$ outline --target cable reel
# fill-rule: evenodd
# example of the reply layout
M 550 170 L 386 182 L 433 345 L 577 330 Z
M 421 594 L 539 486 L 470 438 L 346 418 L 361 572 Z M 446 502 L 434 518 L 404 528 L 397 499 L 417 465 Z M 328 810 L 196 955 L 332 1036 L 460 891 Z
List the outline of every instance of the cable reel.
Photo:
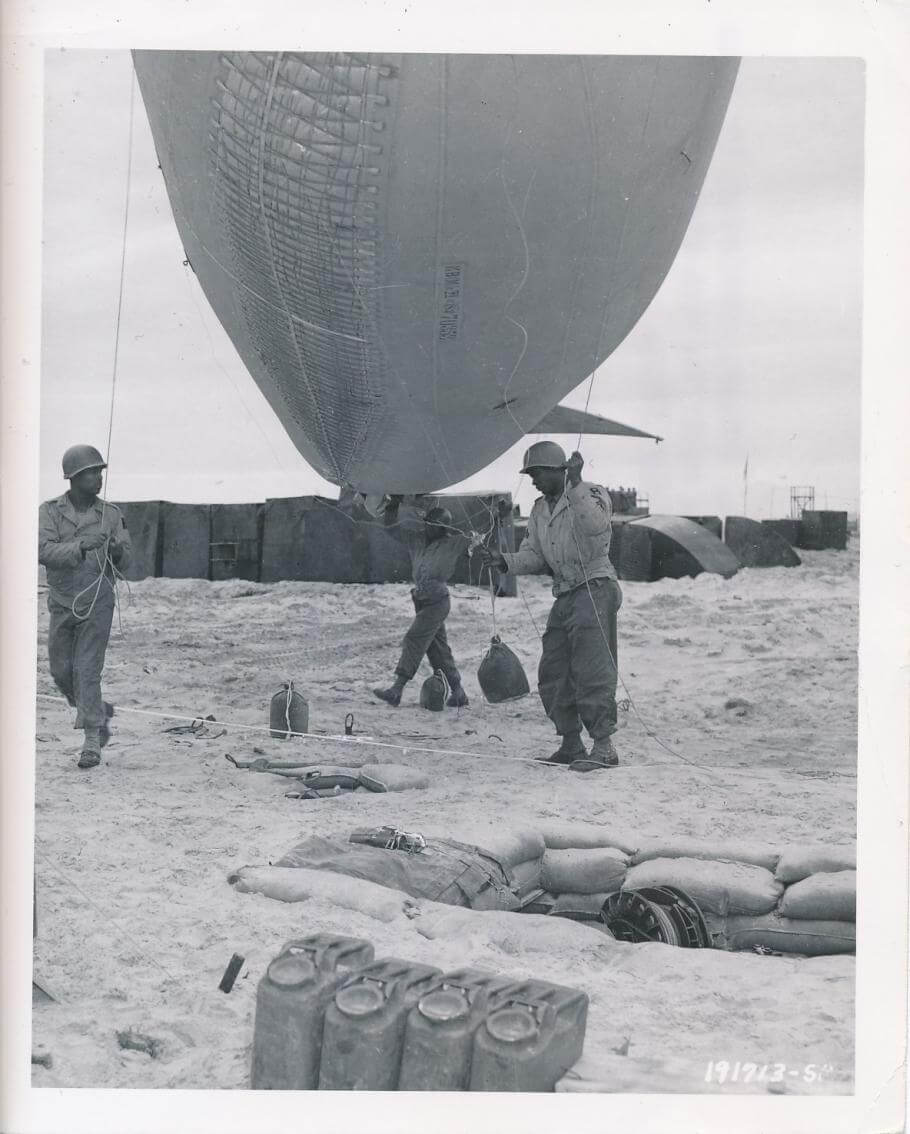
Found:
M 608 896 L 602 908 L 600 917 L 615 938 L 629 943 L 660 942 L 684 948 L 710 948 L 711 940 L 704 919 L 694 900 L 676 887 L 645 887 L 640 890 L 624 890 Z

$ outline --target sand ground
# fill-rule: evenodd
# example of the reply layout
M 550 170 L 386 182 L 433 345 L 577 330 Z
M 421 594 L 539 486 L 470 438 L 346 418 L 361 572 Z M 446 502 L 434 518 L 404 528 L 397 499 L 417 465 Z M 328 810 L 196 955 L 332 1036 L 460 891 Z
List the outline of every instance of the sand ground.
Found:
M 100 767 L 86 773 L 75 768 L 80 739 L 67 706 L 39 698 L 37 710 L 36 864 L 38 904 L 36 974 L 61 1001 L 34 1008 L 34 1049 L 51 1054 L 52 1067 L 33 1067 L 35 1086 L 238 1088 L 247 1087 L 256 982 L 283 940 L 326 929 L 369 938 L 377 951 L 448 967 L 470 964 L 518 977 L 534 975 L 583 988 L 591 996 L 585 1060 L 608 1060 L 617 1046 L 658 1067 L 648 1089 L 661 1090 L 660 1061 L 674 1060 L 676 1080 L 701 1091 L 709 1059 L 787 1065 L 787 1092 L 852 1090 L 854 958 L 785 958 L 644 946 L 617 948 L 588 934 L 542 951 L 517 918 L 514 934 L 427 939 L 413 922 L 383 923 L 320 901 L 288 905 L 230 888 L 226 875 L 239 865 L 270 863 L 310 833 L 345 837 L 354 826 L 381 824 L 451 834 L 479 819 L 519 827 L 562 818 L 611 824 L 644 838 L 673 835 L 767 843 L 850 842 L 855 834 L 857 688 L 858 544 L 844 552 L 807 552 L 799 569 L 744 570 L 728 582 L 716 576 L 626 585 L 620 618 L 621 728 L 616 739 L 623 766 L 606 774 L 580 776 L 518 760 L 552 751 L 554 736 L 536 695 L 499 707 L 483 703 L 475 673 L 491 634 L 490 597 L 467 587 L 454 587 L 449 632 L 472 701 L 466 710 L 432 714 L 418 708 L 416 681 L 397 712 L 371 699 L 370 686 L 389 677 L 411 609 L 406 587 L 149 580 L 134 585 L 108 652 L 104 694 L 117 704 L 116 732 Z M 286 799 L 287 780 L 233 768 L 224 758 L 251 759 L 258 751 L 276 759 L 310 754 L 316 763 L 375 757 L 424 769 L 432 778 L 429 790 L 307 801 Z M 310 702 L 310 728 L 334 736 L 352 711 L 357 734 L 386 742 L 462 750 L 476 756 L 402 751 L 316 739 L 285 742 L 239 729 L 209 740 L 164 732 L 174 721 L 127 710 L 215 717 L 265 730 L 271 694 L 290 677 Z M 550 602 L 546 579 L 523 580 L 523 598 L 496 602 L 497 629 L 534 676 L 542 628 Z M 161 1041 L 157 1056 L 119 1048 L 115 1032 L 130 1027 Z M 46 665 L 46 611 L 40 595 L 39 692 L 55 694 Z M 229 996 L 216 987 L 233 952 L 247 960 Z

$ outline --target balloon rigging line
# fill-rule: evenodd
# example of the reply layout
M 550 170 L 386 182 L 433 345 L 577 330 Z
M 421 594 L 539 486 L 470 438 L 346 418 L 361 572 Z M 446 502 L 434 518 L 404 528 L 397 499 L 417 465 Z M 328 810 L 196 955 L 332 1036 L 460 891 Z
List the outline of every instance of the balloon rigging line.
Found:
M 102 495 L 101 527 L 103 532 L 104 519 L 106 511 L 112 437 L 118 372 L 128 227 L 132 181 L 132 161 L 135 111 L 135 76 L 131 65 L 130 70 L 130 92 L 125 197 L 116 313 L 110 402 L 106 457 L 107 470 L 104 480 Z M 96 548 L 94 553 L 99 570 L 98 577 L 73 597 L 70 608 L 77 621 L 87 621 L 93 612 L 105 582 L 113 592 L 120 630 L 122 633 L 122 622 L 117 580 L 122 577 L 109 555 L 109 540 L 105 539 L 103 559 Z M 94 589 L 87 611 L 80 614 L 76 608 L 81 597 Z M 107 565 L 111 567 L 113 581 L 107 578 Z

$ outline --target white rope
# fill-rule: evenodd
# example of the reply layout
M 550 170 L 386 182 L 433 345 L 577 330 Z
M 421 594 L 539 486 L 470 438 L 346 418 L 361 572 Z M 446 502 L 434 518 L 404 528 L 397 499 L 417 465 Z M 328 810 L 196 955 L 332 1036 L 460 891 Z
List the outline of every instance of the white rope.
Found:
M 106 454 L 109 473 L 119 355 L 119 349 L 125 274 L 125 263 L 131 187 L 135 100 L 135 77 L 131 68 L 130 79 L 129 129 L 128 135 L 125 199 L 115 330 L 112 381 Z M 87 621 L 93 612 L 103 585 L 106 581 L 113 593 L 120 623 L 120 602 L 117 586 L 118 571 L 109 554 L 108 548 L 110 536 L 106 536 L 104 546 L 104 560 L 95 550 L 95 557 L 99 567 L 99 576 L 74 596 L 71 605 L 72 614 L 80 621 Z M 89 608 L 81 615 L 76 608 L 81 597 L 94 589 Z M 108 476 L 105 475 L 102 497 L 101 527 L 103 533 L 107 499 Z M 111 566 L 112 578 L 107 577 L 107 567 Z
M 576 533 L 574 511 L 568 492 L 568 475 L 566 474 L 564 485 L 564 492 L 570 517 L 570 524 L 587 591 L 607 652 L 620 683 L 627 696 L 630 705 L 648 737 L 675 758 L 693 767 L 701 767 L 671 748 L 646 724 L 639 711 L 624 680 L 620 675 L 617 661 L 611 650 L 607 633 L 604 628 L 591 590 L 589 578 Z
M 474 759 L 520 762 L 547 769 L 557 768 L 568 772 L 568 766 L 547 764 L 530 757 L 511 756 L 499 753 L 481 753 L 455 749 L 437 748 L 412 744 L 402 744 L 354 736 L 312 733 L 293 733 L 294 737 L 301 740 L 325 741 L 347 745 L 359 745 L 399 751 L 404 755 L 411 753 L 423 753 L 441 756 L 461 756 Z M 746 776 L 759 779 L 784 773 L 799 775 L 807 774 L 797 770 L 776 767 L 765 772 L 735 768 L 720 769 L 687 762 L 692 768 L 722 777 L 729 774 Z M 177 720 L 195 722 L 201 719 L 197 716 L 130 707 L 117 706 L 118 715 L 140 715 L 163 720 Z M 213 722 L 227 729 L 257 733 L 271 733 L 271 728 L 218 719 Z M 633 771 L 645 768 L 675 767 L 665 762 L 652 762 L 632 765 L 628 764 L 610 769 L 611 774 L 622 771 Z M 68 705 L 64 698 L 49 694 L 37 693 L 38 699 Z

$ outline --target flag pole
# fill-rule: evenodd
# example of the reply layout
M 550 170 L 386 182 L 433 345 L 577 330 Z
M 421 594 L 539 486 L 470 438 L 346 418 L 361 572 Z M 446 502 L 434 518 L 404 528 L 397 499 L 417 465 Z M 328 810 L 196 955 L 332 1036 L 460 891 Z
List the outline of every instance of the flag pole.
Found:
M 747 452 L 743 473 L 743 515 L 747 516 L 748 479 L 749 456 Z

